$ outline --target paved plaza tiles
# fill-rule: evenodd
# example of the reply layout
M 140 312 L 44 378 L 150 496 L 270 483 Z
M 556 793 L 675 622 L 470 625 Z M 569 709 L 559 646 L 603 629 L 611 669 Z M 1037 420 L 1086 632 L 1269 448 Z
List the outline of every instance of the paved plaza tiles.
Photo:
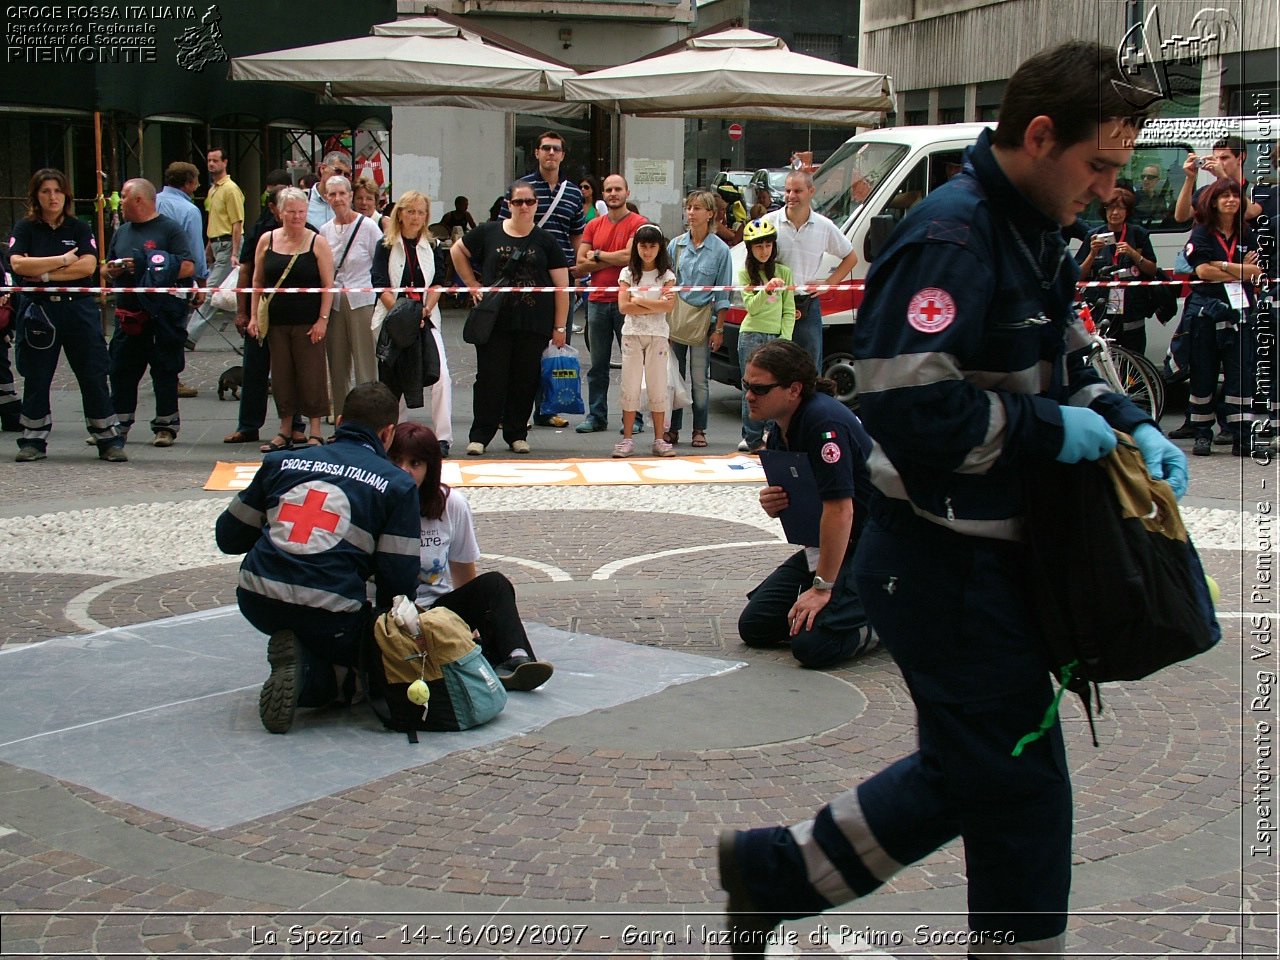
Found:
M 734 629 L 745 592 L 790 552 L 746 485 L 469 488 L 486 566 L 500 568 L 516 582 L 522 616 L 563 666 L 542 694 L 514 695 L 495 735 L 415 749 L 362 713 L 309 717 L 283 739 L 254 730 L 253 692 L 267 670 L 263 646 L 232 613 L 236 561 L 215 552 L 211 524 L 229 496 L 200 490 L 216 459 L 254 459 L 219 442 L 234 426 L 234 404 L 216 400 L 216 375 L 236 358 L 215 344 L 192 355 L 185 377 L 202 395 L 183 404 L 183 433 L 173 449 L 130 444 L 130 464 L 100 464 L 82 441 L 77 391 L 64 369 L 56 382 L 51 458 L 31 465 L 0 458 L 0 718 L 0 955 L 15 956 L 403 955 L 408 956 L 724 956 L 713 842 L 721 828 L 801 820 L 832 795 L 913 748 L 914 714 L 900 677 L 884 651 L 827 672 L 799 670 L 785 651 L 748 650 Z M 1222 645 L 1145 683 L 1107 686 L 1097 750 L 1075 703 L 1064 711 L 1077 807 L 1070 947 L 1074 956 L 1277 956 L 1274 750 L 1274 638 L 1260 646 L 1252 617 L 1276 613 L 1267 573 L 1274 530 L 1257 512 L 1275 502 L 1276 470 L 1220 455 L 1191 461 L 1192 485 L 1183 507 L 1208 569 L 1222 585 Z M 964 929 L 964 852 L 954 843 L 901 874 L 876 895 L 819 919 L 794 923 L 773 956 L 964 956 L 964 948 L 945 942 Z M 606 455 L 611 437 L 535 428 L 534 458 Z M 446 331 L 457 390 L 454 427 L 465 437 L 474 362 L 451 313 Z M 710 454 L 729 454 L 736 440 L 737 393 L 714 387 Z M 614 674 L 627 693 L 559 710 L 549 705 L 610 687 Z

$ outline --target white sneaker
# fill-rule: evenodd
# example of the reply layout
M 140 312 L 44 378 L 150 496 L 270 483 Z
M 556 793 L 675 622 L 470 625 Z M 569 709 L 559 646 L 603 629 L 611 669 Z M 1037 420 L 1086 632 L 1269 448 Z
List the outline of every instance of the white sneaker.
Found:
M 517 454 L 527 454 L 531 453 L 531 449 L 527 440 L 520 439 L 513 442 L 510 446 L 511 451 Z
M 749 452 L 750 446 L 746 440 L 742 438 L 739 442 L 737 446 L 737 452 Z
M 622 458 L 631 456 L 634 451 L 634 441 L 630 438 L 624 438 L 614 445 L 613 449 L 612 456 L 616 458 Z
M 469 456 L 482 456 L 485 452 L 485 445 L 478 442 L 471 442 L 467 444 L 466 453 Z
M 653 455 L 661 457 L 674 457 L 676 454 L 673 445 L 660 438 L 653 441 L 651 449 Z

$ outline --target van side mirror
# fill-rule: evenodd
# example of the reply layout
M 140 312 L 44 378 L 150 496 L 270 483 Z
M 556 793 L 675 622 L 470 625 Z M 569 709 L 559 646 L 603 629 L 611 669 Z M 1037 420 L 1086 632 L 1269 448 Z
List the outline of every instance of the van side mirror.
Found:
M 880 214 L 870 218 L 863 251 L 865 261 L 869 263 L 873 261 L 884 247 L 893 230 L 899 221 L 891 214 Z

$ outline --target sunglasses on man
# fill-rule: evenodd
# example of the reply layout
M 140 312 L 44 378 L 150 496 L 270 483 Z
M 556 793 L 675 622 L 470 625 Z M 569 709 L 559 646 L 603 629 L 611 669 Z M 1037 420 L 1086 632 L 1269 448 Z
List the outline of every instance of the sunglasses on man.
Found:
M 741 384 L 743 390 L 757 397 L 764 396 L 770 393 L 774 389 L 785 385 L 778 382 L 768 383 L 753 383 L 743 380 Z

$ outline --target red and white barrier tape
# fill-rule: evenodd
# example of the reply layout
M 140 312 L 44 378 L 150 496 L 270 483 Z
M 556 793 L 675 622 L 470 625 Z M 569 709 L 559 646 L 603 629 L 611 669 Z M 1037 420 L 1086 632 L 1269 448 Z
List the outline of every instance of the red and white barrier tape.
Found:
M 0 293 L 14 292 L 48 294 L 77 293 L 151 293 L 177 295 L 196 293 L 211 294 L 219 290 L 236 293 L 380 293 L 421 292 L 423 287 L 293 287 L 289 288 L 221 287 L 181 287 L 40 285 L 36 286 L 0 286 Z M 479 287 L 479 292 L 548 293 L 566 291 L 572 294 L 599 292 L 615 292 L 621 289 L 617 285 L 601 286 L 582 285 L 571 287 L 543 286 L 514 287 L 510 286 Z M 1172 279 L 1166 280 L 1082 281 L 1077 284 L 1079 288 L 1158 286 L 1177 286 L 1201 284 L 1209 281 Z M 782 288 L 809 294 L 821 295 L 831 291 L 862 290 L 866 281 L 854 281 L 837 284 L 813 284 L 796 287 Z M 740 285 L 674 285 L 668 289 L 678 293 L 735 291 L 745 289 Z M 446 294 L 466 294 L 469 288 L 458 286 L 433 286 L 425 289 Z

